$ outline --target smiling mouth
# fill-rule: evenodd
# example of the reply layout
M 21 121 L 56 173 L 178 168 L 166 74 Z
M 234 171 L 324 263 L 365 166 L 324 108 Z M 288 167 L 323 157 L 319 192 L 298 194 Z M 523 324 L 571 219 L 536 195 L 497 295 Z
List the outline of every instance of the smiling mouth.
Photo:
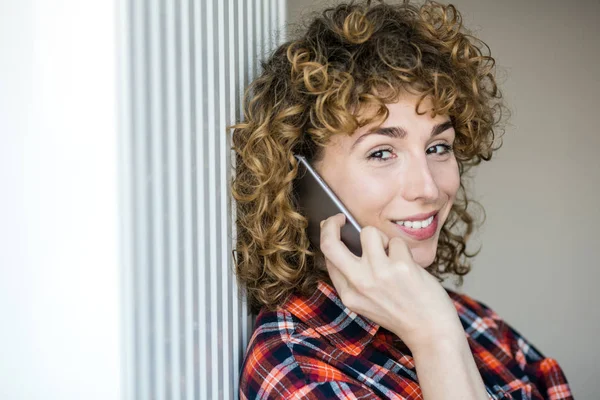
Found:
M 426 219 L 417 221 L 393 221 L 396 225 L 403 226 L 408 227 L 406 228 L 420 229 L 424 229 L 431 225 L 432 224 L 434 219 L 437 215 L 438 213 L 435 214 Z
M 429 239 L 434 236 L 437 231 L 438 227 L 439 217 L 439 212 L 434 215 L 424 220 L 420 221 L 391 221 L 397 228 L 405 234 L 412 238 L 416 240 L 425 240 Z

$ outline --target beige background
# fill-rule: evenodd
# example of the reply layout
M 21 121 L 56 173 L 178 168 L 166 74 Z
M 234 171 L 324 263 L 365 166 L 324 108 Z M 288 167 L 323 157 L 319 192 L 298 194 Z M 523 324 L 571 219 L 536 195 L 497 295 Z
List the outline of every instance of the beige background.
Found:
M 600 79 L 600 30 L 598 26 L 600 1 L 580 1 L 458 0 L 453 3 L 463 15 L 465 25 L 488 44 L 500 68 L 499 77 L 512 116 L 507 127 L 503 147 L 491 162 L 480 166 L 473 181 L 473 196 L 486 208 L 487 220 L 470 248 L 483 247 L 461 290 L 491 307 L 549 357 L 556 358 L 565 371 L 577 399 L 598 399 L 597 379 L 600 375 L 600 363 L 596 362 L 599 346 L 600 296 L 596 288 L 600 277 L 598 257 L 600 214 Z M 308 13 L 337 1 L 288 0 L 288 17 L 290 22 L 297 22 Z

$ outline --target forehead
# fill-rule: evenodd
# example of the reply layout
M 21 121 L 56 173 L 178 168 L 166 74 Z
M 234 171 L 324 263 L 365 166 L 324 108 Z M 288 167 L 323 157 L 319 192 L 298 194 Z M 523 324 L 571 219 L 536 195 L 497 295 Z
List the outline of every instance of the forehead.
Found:
M 363 139 L 370 135 L 364 135 L 370 132 L 384 128 L 401 128 L 402 133 L 394 135 L 385 135 L 397 139 L 403 139 L 408 137 L 409 140 L 427 136 L 428 138 L 433 127 L 449 120 L 449 115 L 438 114 L 432 117 L 433 104 L 430 97 L 425 97 L 418 106 L 419 113 L 417 113 L 417 105 L 421 96 L 408 93 L 404 93 L 396 102 L 385 104 L 388 110 L 388 117 L 382 122 L 374 121 L 348 134 L 342 134 L 334 135 L 331 139 L 331 144 L 336 147 L 341 146 L 350 148 L 359 138 Z M 357 117 L 368 115 L 374 115 L 375 107 L 365 109 L 358 113 Z M 387 131 L 394 131 L 394 129 L 388 129 Z M 384 136 L 382 135 L 372 135 L 375 136 Z

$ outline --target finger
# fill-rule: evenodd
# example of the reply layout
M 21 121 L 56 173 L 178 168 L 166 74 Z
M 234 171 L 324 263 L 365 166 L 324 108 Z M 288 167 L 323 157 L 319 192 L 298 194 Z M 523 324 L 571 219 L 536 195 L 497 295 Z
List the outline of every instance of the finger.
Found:
M 345 216 L 342 212 L 326 219 L 321 223 L 320 246 L 321 250 L 326 257 L 347 277 L 352 274 L 358 259 L 347 247 L 341 240 L 341 228 L 345 223 Z
M 338 294 L 342 297 L 342 293 L 345 293 L 349 285 L 347 278 L 343 274 L 336 265 L 333 264 L 329 259 L 325 258 L 326 266 L 330 278 Z
M 363 255 L 374 269 L 375 268 L 383 263 L 387 258 L 386 249 L 389 240 L 386 235 L 374 226 L 366 226 L 361 230 L 360 235 L 361 244 L 363 251 Z
M 410 249 L 404 240 L 400 237 L 392 237 L 389 242 L 389 246 L 388 251 L 390 261 L 405 261 L 413 259 Z

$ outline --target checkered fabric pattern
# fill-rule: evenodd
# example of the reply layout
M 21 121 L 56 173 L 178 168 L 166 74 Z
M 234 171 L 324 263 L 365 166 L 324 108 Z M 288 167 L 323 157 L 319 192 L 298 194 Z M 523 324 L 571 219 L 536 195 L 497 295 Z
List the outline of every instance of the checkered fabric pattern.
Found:
M 415 400 L 423 398 L 411 352 L 398 336 L 346 308 L 331 285 L 322 281 L 313 295 L 307 298 L 294 295 L 275 311 L 262 310 L 257 317 L 255 328 L 246 352 L 240 378 L 240 399 L 398 399 Z M 545 356 L 487 306 L 466 295 L 446 289 L 456 307 L 476 363 L 486 386 L 490 399 L 554 400 L 573 399 L 569 385 L 563 372 L 556 360 Z

